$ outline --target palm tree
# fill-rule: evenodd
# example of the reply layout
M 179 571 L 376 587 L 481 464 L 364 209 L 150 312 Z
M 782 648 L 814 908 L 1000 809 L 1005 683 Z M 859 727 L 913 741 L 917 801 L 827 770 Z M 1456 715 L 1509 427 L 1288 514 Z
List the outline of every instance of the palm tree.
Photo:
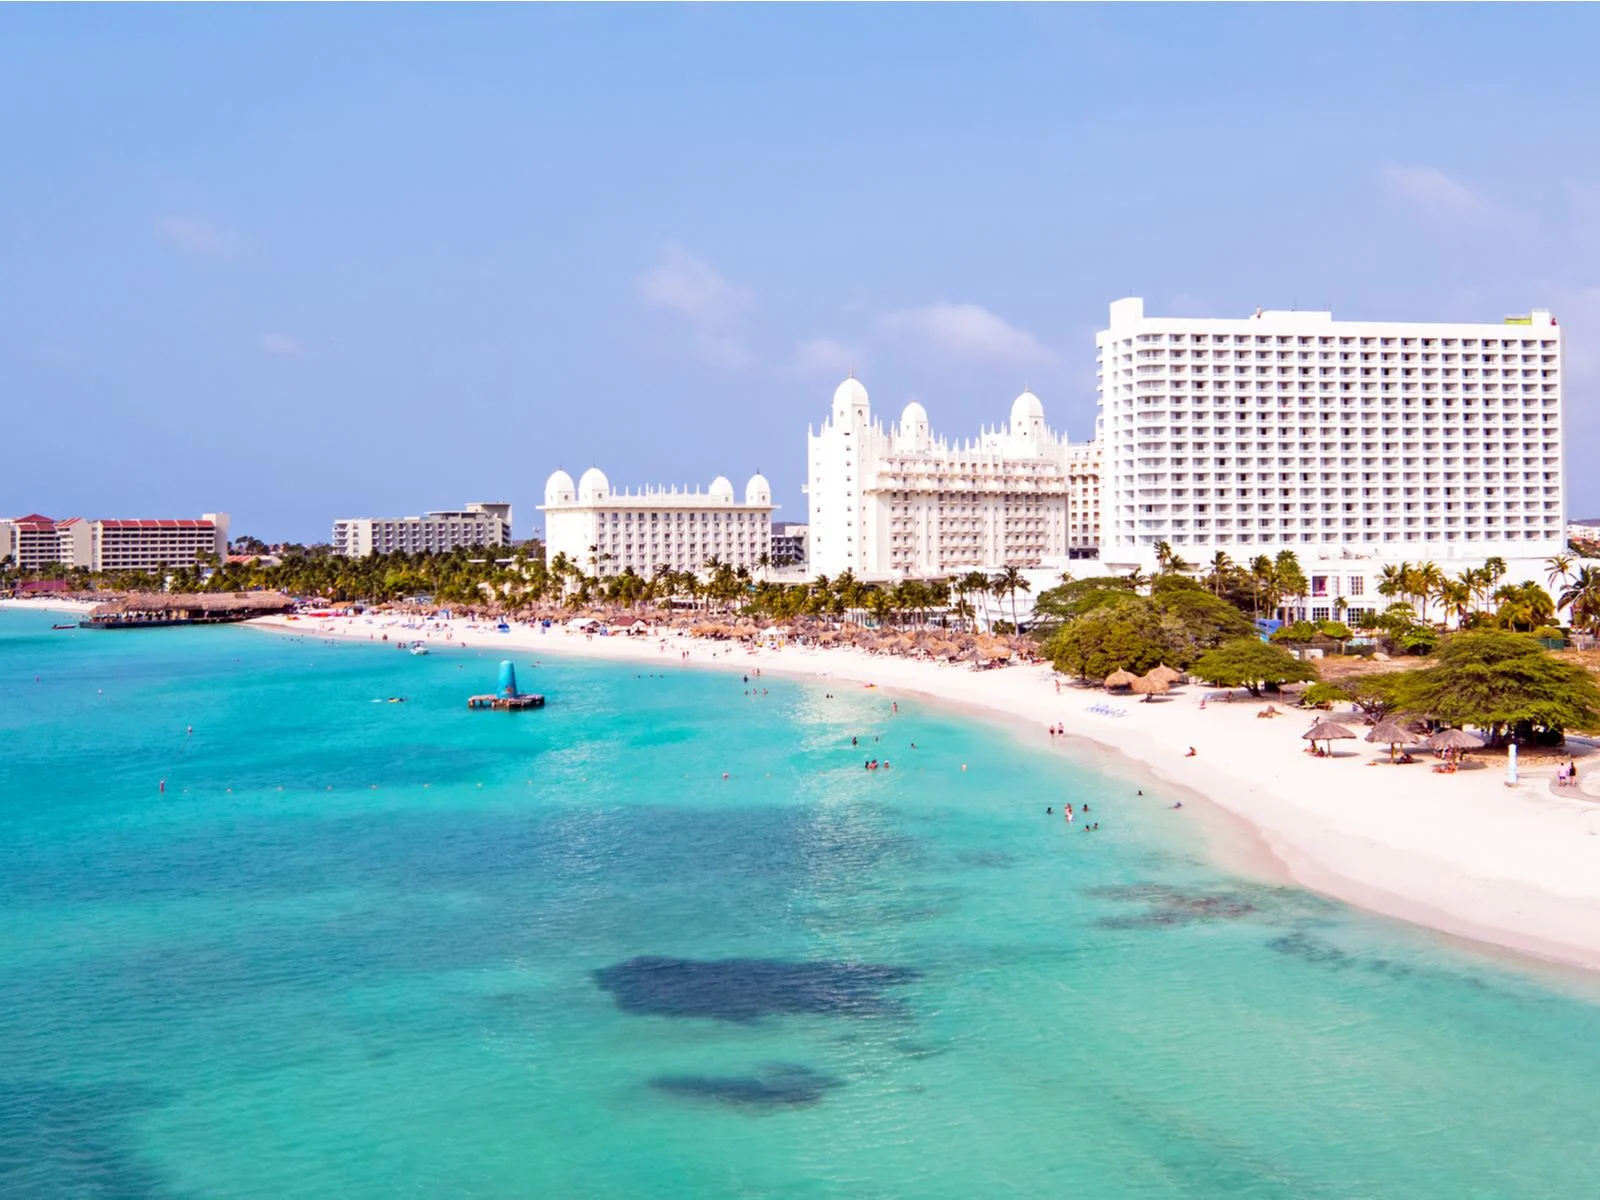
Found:
M 1263 553 L 1252 559 L 1249 567 L 1253 596 L 1253 615 L 1259 619 L 1263 599 L 1267 600 L 1266 607 L 1271 610 L 1273 567 L 1272 560 Z
M 1413 590 L 1420 602 L 1422 619 L 1426 621 L 1429 597 L 1435 595 L 1444 578 L 1440 569 L 1433 562 L 1422 562 L 1416 567 L 1413 582 Z
M 1219 550 L 1213 556 L 1210 566 L 1210 573 L 1209 577 L 1212 584 L 1212 589 L 1215 595 L 1220 595 L 1220 591 L 1225 578 L 1234 568 L 1234 564 L 1227 553 Z
M 1495 598 L 1499 603 L 1495 620 L 1503 627 L 1522 632 L 1529 632 L 1549 624 L 1555 613 L 1555 603 L 1544 589 L 1532 580 L 1519 584 L 1507 584 L 1496 590 Z
M 997 597 L 1009 593 L 1011 597 L 1013 617 L 1013 632 L 1021 631 L 1017 617 L 1016 598 L 1016 590 L 1031 591 L 1031 586 L 1020 570 L 1015 565 L 1008 565 L 1001 569 L 990 583 Z
M 1282 600 L 1292 599 L 1302 597 L 1309 588 L 1309 584 L 1293 551 L 1286 549 L 1278 553 L 1272 565 L 1272 576 L 1273 584 Z M 1287 619 L 1287 612 L 1280 614 L 1281 619 Z
M 1569 553 L 1562 552 L 1552 556 L 1545 562 L 1548 569 L 1547 582 L 1553 589 L 1560 582 L 1564 588 L 1567 579 L 1571 573 L 1575 561 L 1573 556 Z
M 1154 548 L 1154 554 L 1158 574 L 1167 574 L 1173 570 L 1172 564 L 1177 557 L 1170 543 L 1163 539 L 1156 542 Z
M 1435 594 L 1447 617 L 1454 615 L 1458 628 L 1464 623 L 1472 602 L 1472 591 L 1468 583 L 1462 578 L 1445 579 L 1440 582 Z
M 772 565 L 772 557 L 769 551 L 763 551 L 756 557 L 756 564 L 757 570 L 761 573 L 763 581 Z
M 1404 599 L 1409 604 L 1409 594 L 1407 590 L 1411 569 L 1408 563 L 1402 562 L 1385 566 L 1381 569 L 1376 591 L 1381 595 L 1389 599 Z
M 980 571 L 972 571 L 962 576 L 962 582 L 966 591 L 981 597 L 983 601 L 983 622 L 985 626 L 990 625 L 987 599 L 989 592 L 989 581 L 986 575 Z
M 1559 598 L 1559 606 L 1569 610 L 1571 623 L 1575 629 L 1593 633 L 1600 629 L 1600 567 L 1584 565 L 1578 568 L 1571 581 L 1562 591 Z

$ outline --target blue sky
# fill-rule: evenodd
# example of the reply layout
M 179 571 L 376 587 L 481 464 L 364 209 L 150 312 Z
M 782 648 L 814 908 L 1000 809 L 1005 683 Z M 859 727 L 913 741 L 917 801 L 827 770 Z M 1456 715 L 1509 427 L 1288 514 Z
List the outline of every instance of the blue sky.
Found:
M 0 8 L 0 389 L 5 414 L 0 512 L 166 517 L 227 508 L 237 531 L 323 541 L 334 516 L 414 513 L 474 499 L 510 499 L 526 533 L 550 470 L 602 465 L 616 486 L 768 474 L 786 519 L 804 519 L 804 435 L 851 362 L 887 418 L 913 397 L 953 436 L 1002 419 L 1025 381 L 1075 439 L 1093 432 L 1093 335 L 1111 298 L 1140 293 L 1153 314 L 1243 315 L 1256 307 L 1329 307 L 1345 318 L 1481 319 L 1550 306 L 1566 330 L 1571 515 L 1600 515 L 1600 474 L 1585 469 L 1600 373 L 1600 94 L 1591 81 L 1600 16 L 1592 7 L 1286 7 L 8 7 Z

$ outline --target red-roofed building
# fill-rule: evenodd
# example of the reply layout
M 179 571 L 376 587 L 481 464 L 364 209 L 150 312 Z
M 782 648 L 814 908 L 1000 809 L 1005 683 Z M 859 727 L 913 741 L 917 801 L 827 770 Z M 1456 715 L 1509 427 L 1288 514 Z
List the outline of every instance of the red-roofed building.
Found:
M 0 561 L 11 560 L 20 570 L 36 570 L 46 564 L 62 561 L 56 520 L 37 513 L 0 522 Z
M 97 571 L 147 571 L 190 567 L 214 555 L 219 559 L 227 553 L 229 520 L 226 513 L 207 513 L 201 519 L 87 520 L 78 516 L 59 521 L 37 514 L 0 521 L 0 562 L 11 558 L 21 570 L 36 570 L 50 562 Z

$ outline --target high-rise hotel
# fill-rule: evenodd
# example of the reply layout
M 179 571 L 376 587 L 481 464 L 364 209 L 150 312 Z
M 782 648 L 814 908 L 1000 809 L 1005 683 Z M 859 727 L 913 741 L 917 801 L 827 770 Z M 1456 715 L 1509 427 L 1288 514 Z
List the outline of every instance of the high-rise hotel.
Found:
M 1511 579 L 1544 578 L 1543 560 L 1565 548 L 1560 327 L 1548 310 L 1475 325 L 1335 321 L 1331 313 L 1268 311 L 1239 319 L 1147 318 L 1142 299 L 1112 303 L 1108 328 L 1098 335 L 1098 441 L 1074 444 L 1046 427 L 1041 404 L 1029 391 L 1016 399 L 1008 423 L 959 444 L 934 438 L 922 405 L 912 402 L 890 429 L 873 418 L 865 389 L 853 378 L 838 387 L 829 420 L 807 436 L 812 570 L 830 575 L 848 568 L 864 578 L 935 576 L 976 567 L 1071 567 L 1068 560 L 1098 554 L 1105 570 L 1150 569 L 1159 543 L 1202 570 L 1219 550 L 1242 565 L 1257 555 L 1293 550 L 1311 581 L 1307 616 L 1376 607 L 1378 575 L 1390 563 L 1432 561 L 1450 572 L 1502 557 Z
M 1560 328 L 1547 310 L 1482 324 L 1335 321 L 1329 312 L 1266 311 L 1241 319 L 1147 318 L 1141 299 L 1112 302 L 1108 328 L 1097 336 L 1104 500 L 1101 558 L 1109 565 L 1149 565 L 1158 541 L 1200 566 L 1219 550 L 1238 560 L 1292 549 L 1326 596 L 1368 596 L 1380 563 L 1431 560 L 1446 568 L 1499 555 L 1512 564 L 1512 576 L 1565 547 Z

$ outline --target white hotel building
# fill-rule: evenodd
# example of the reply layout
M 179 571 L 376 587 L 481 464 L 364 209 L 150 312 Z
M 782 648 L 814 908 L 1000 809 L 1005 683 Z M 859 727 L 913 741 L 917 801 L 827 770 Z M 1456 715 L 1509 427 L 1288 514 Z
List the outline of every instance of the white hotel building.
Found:
M 613 492 L 603 471 L 591 466 L 575 486 L 569 474 L 559 469 L 546 482 L 544 512 L 547 563 L 562 555 L 581 570 L 597 576 L 617 575 L 628 569 L 647 578 L 660 568 L 701 573 L 711 558 L 756 572 L 772 548 L 772 492 L 767 480 L 758 473 L 747 482 L 742 503 L 736 499 L 732 483 L 720 475 L 707 489 L 649 488 L 634 492 Z
M 410 553 L 443 553 L 462 548 L 505 546 L 511 541 L 511 505 L 503 503 L 468 502 L 464 509 L 432 511 L 424 515 L 393 518 L 348 518 L 335 521 L 332 528 L 331 546 L 336 555 L 354 557 L 401 552 Z
M 1111 304 L 1109 328 L 1097 336 L 1100 417 L 1104 449 L 1103 558 L 1109 566 L 1150 567 L 1158 541 L 1199 567 L 1221 550 L 1237 561 L 1292 549 L 1312 580 L 1312 616 L 1342 595 L 1353 607 L 1373 607 L 1377 573 L 1388 563 L 1430 561 L 1451 572 L 1503 556 L 1512 579 L 1543 578 L 1542 559 L 1565 548 L 1560 328 L 1547 310 L 1482 325 L 1334 321 L 1331 313 L 1268 311 L 1242 319 L 1146 318 L 1142 300 L 1130 298 Z
M 1016 397 L 1007 426 L 982 431 L 978 438 L 957 443 L 933 437 L 925 408 L 913 400 L 889 430 L 872 417 L 867 390 L 853 377 L 837 387 L 829 420 L 808 433 L 808 481 L 811 573 L 833 576 L 847 570 L 865 580 L 944 576 L 961 571 L 1064 564 L 1069 557 L 1090 557 L 1098 546 L 1100 518 L 1099 446 L 1094 443 L 1073 444 L 1046 425 L 1042 403 L 1030 390 Z

